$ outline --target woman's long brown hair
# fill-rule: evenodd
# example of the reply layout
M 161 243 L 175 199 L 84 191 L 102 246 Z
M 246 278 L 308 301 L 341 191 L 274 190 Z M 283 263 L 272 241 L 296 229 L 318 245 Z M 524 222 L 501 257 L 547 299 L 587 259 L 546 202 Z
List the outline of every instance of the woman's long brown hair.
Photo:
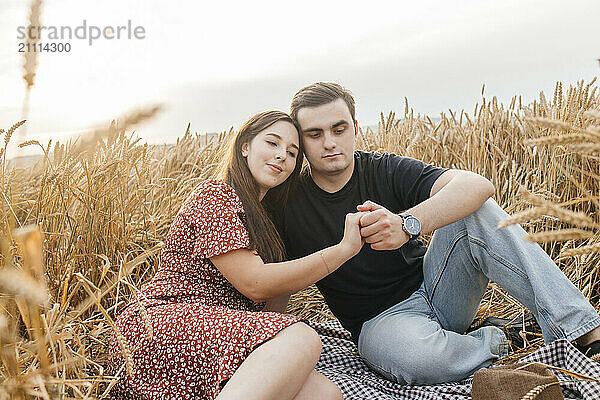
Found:
M 303 163 L 303 156 L 302 141 L 299 139 L 300 147 L 293 172 L 283 183 L 269 190 L 261 201 L 259 201 L 259 188 L 248 167 L 247 160 L 242 154 L 242 145 L 251 142 L 257 134 L 277 122 L 286 121 L 298 128 L 289 115 L 280 111 L 267 111 L 255 115 L 246 121 L 230 142 L 227 155 L 220 164 L 219 177 L 234 188 L 243 205 L 246 217 L 244 222 L 249 235 L 250 242 L 253 250 L 257 251 L 265 263 L 282 261 L 286 257 L 285 248 L 270 216 L 279 212 L 286 202 L 291 186 L 298 177 Z

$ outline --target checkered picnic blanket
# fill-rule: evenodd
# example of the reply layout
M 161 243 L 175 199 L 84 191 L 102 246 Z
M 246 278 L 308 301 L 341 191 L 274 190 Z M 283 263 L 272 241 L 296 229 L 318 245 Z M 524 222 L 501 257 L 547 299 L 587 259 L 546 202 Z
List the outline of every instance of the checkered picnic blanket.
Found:
M 337 319 L 323 323 L 317 323 L 311 322 L 311 326 L 319 333 L 323 344 L 323 349 L 321 357 L 315 369 L 322 373 L 339 386 L 346 400 L 355 399 L 379 399 L 383 400 L 412 399 L 426 400 L 431 399 L 454 399 L 458 400 L 471 399 L 471 389 L 472 377 L 459 382 L 428 386 L 402 385 L 388 381 L 371 370 L 360 358 L 357 348 L 350 339 L 350 333 L 343 328 Z M 540 362 L 595 378 L 600 379 L 600 366 L 581 354 L 567 340 L 558 340 L 521 359 L 520 362 Z M 600 399 L 600 384 L 595 382 L 574 382 L 561 384 L 565 399 Z M 564 381 L 574 379 L 554 369 L 559 381 Z

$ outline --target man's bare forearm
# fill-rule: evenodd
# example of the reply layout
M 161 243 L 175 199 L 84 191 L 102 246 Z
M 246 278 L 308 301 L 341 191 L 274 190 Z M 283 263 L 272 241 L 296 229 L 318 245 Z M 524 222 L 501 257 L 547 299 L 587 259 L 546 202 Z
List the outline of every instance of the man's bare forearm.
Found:
M 447 225 L 465 217 L 471 214 L 482 206 L 485 201 L 495 193 L 495 189 L 492 183 L 483 176 L 467 171 L 450 170 L 449 172 L 456 173 L 449 181 L 427 200 L 406 211 L 416 217 L 421 221 L 422 227 L 421 232 L 425 234 Z

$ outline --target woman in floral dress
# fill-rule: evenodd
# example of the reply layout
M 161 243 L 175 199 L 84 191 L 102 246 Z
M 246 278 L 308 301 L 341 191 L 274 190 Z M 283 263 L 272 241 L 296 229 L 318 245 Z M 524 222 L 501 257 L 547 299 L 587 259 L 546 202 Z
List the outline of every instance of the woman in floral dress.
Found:
M 302 164 L 301 144 L 296 126 L 287 114 L 275 110 L 256 115 L 244 124 L 236 136 L 221 169 L 221 179 L 203 181 L 192 191 L 175 218 L 166 239 L 158 271 L 116 320 L 116 331 L 110 346 L 110 369 L 121 377 L 110 393 L 116 399 L 342 399 L 340 391 L 332 382 L 313 370 L 321 351 L 320 339 L 314 330 L 294 316 L 282 314 L 290 294 L 302 289 L 326 276 L 356 254 L 363 244 L 359 230 L 360 213 L 348 215 L 343 239 L 340 243 L 300 259 L 285 262 L 284 247 L 266 210 L 273 211 L 284 204 L 292 181 L 297 178 Z

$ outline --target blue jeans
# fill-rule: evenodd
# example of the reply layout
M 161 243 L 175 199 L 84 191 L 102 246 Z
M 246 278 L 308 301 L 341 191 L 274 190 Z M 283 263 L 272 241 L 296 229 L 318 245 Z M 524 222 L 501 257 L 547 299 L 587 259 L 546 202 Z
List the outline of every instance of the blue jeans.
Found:
M 546 344 L 562 337 L 571 341 L 600 325 L 600 318 L 595 310 L 538 244 L 524 241 L 525 232 L 519 224 L 496 230 L 497 223 L 509 217 L 493 199 L 489 199 L 472 214 L 435 232 L 424 258 L 424 281 L 419 289 L 408 298 L 364 323 L 358 342 L 359 353 L 369 366 L 393 382 L 413 384 L 430 384 L 461 380 L 505 355 L 507 351 L 506 339 L 501 329 L 494 327 L 483 327 L 469 333 L 463 334 L 472 323 L 490 279 L 498 284 L 533 313 L 541 328 Z

